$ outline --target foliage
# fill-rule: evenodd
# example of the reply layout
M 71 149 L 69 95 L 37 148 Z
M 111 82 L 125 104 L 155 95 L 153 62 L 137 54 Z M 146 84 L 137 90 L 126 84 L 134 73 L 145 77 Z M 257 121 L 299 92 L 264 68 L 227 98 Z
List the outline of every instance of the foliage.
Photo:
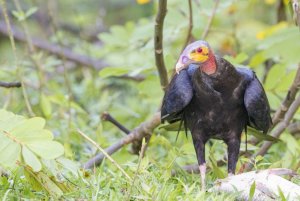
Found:
M 162 129 L 156 129 L 148 145 L 145 157 L 141 160 L 140 167 L 138 156 L 130 154 L 126 146 L 112 156 L 132 178 L 136 175 L 134 187 L 115 166 L 106 160 L 100 166 L 92 171 L 84 171 L 80 169 L 78 163 L 82 164 L 95 154 L 97 149 L 83 140 L 75 130 L 79 129 L 88 134 L 102 147 L 106 147 L 118 141 L 123 135 L 117 128 L 99 118 L 100 114 L 107 111 L 130 130 L 151 116 L 159 108 L 163 94 L 155 66 L 153 28 L 157 5 L 157 1 L 101 1 L 99 10 L 99 1 L 84 2 L 77 0 L 50 1 L 46 4 L 30 0 L 21 2 L 24 12 L 18 11 L 13 2 L 7 1 L 7 8 L 12 14 L 12 24 L 22 29 L 26 27 L 32 39 L 38 36 L 54 44 L 69 48 L 73 51 L 105 62 L 105 68 L 100 70 L 68 61 L 64 58 L 36 48 L 32 51 L 28 50 L 28 41 L 24 43 L 16 42 L 16 53 L 12 48 L 8 37 L 1 36 L 0 54 L 0 80 L 7 81 L 20 80 L 25 86 L 21 89 L 8 89 L 0 88 L 1 97 L 0 102 L 4 110 L 0 110 L 0 150 L 0 164 L 10 175 L 0 177 L 1 195 L 5 199 L 47 199 L 61 196 L 65 199 L 120 200 L 128 197 L 135 200 L 234 200 L 236 195 L 208 193 L 200 192 L 200 176 L 187 173 L 180 168 L 185 165 L 197 163 L 191 137 L 181 133 L 175 142 L 176 132 L 167 132 Z M 287 19 L 282 22 L 277 22 L 274 17 L 277 13 L 276 1 L 244 1 L 229 0 L 220 2 L 208 34 L 207 40 L 215 51 L 236 65 L 249 65 L 264 83 L 272 110 L 276 110 L 285 96 L 295 76 L 299 58 L 300 46 L 296 44 L 299 40 L 299 31 L 293 24 L 290 11 L 286 9 Z M 168 11 L 164 26 L 164 51 L 165 61 L 170 77 L 173 73 L 174 65 L 183 47 L 188 29 L 188 4 L 179 0 L 168 1 Z M 297 136 L 285 131 L 278 143 L 274 144 L 266 156 L 256 158 L 254 162 L 256 169 L 284 167 L 299 171 L 299 159 L 300 142 Z M 226 176 L 226 165 L 217 165 L 217 162 L 224 162 L 226 147 L 222 142 L 213 140 L 206 147 L 208 170 L 207 187 L 212 186 L 215 180 Z M 210 17 L 215 1 L 193 1 L 193 37 L 198 40 L 203 32 Z M 45 25 L 38 16 L 43 16 L 50 12 L 53 20 Z M 245 163 L 250 161 L 241 156 L 236 170 L 242 170 Z M 260 145 L 248 145 L 248 151 L 253 154 Z M 271 60 L 275 62 L 265 74 L 265 64 Z M 131 77 L 142 76 L 142 81 L 128 80 L 124 75 Z M 101 33 L 94 35 L 95 27 L 101 27 Z M 298 110 L 293 121 L 299 120 L 300 112 Z M 33 114 L 29 111 L 26 97 L 32 109 Z M 176 170 L 177 174 L 173 176 L 171 170 Z M 241 149 L 246 149 L 243 142 Z M 21 162 L 16 166 L 15 160 Z M 45 119 L 48 123 L 45 129 Z M 297 180 L 293 182 L 300 184 Z

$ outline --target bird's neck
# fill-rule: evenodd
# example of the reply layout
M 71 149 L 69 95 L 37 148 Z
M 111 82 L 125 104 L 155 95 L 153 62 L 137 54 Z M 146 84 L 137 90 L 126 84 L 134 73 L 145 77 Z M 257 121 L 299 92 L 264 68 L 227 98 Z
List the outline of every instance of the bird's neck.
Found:
M 216 60 L 214 55 L 210 50 L 208 60 L 201 65 L 201 71 L 202 71 L 209 75 L 215 73 L 217 69 L 216 62 Z

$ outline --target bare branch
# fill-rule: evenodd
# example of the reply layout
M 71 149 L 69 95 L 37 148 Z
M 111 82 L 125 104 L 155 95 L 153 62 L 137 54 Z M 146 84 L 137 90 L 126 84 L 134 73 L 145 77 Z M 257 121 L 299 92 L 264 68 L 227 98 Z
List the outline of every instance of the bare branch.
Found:
M 158 11 L 155 22 L 154 42 L 155 54 L 155 60 L 157 69 L 159 74 L 161 87 L 165 90 L 168 84 L 168 77 L 167 72 L 164 61 L 163 48 L 163 26 L 164 20 L 167 10 L 167 0 L 160 0 L 159 2 Z
M 114 159 L 109 156 L 109 154 L 107 154 L 105 150 L 100 147 L 97 143 L 90 138 L 84 133 L 78 129 L 78 133 L 91 143 L 98 149 L 102 152 L 104 156 L 114 164 L 130 181 L 132 181 L 131 177 L 126 173 L 124 169 L 122 169 L 122 168 Z
M 276 128 L 273 129 L 270 135 L 277 138 L 283 133 L 288 126 L 293 117 L 300 105 L 300 96 L 298 96 L 296 100 L 295 99 L 289 108 L 285 115 L 283 121 L 282 121 L 278 124 Z M 264 155 L 269 149 L 272 146 L 273 142 L 267 141 L 269 142 L 265 142 L 258 152 L 253 155 L 252 158 L 254 158 L 259 155 Z M 249 170 L 252 168 L 252 164 L 248 163 L 245 168 L 245 170 Z
M 120 149 L 125 145 L 137 140 L 142 140 L 143 137 L 150 136 L 152 135 L 152 131 L 158 126 L 160 125 L 160 112 L 158 112 L 154 114 L 154 115 L 151 119 L 142 123 L 126 136 L 116 143 L 105 149 L 105 152 L 110 155 L 114 153 Z M 85 169 L 89 169 L 99 165 L 105 157 L 104 154 L 100 153 L 85 163 L 83 166 Z
M 94 59 L 85 55 L 82 55 L 74 52 L 70 49 L 66 48 L 63 48 L 58 45 L 52 44 L 44 40 L 34 37 L 34 40 L 32 40 L 32 44 L 36 47 L 47 51 L 51 53 L 75 62 L 82 65 L 94 67 L 96 69 L 101 69 L 105 67 L 105 63 L 104 62 L 100 60 Z M 24 33 L 15 27 L 15 26 L 11 25 L 13 36 L 16 39 L 23 42 L 26 42 L 26 37 Z M 6 27 L 5 22 L 1 21 L 0 22 L 0 32 L 5 35 L 9 36 L 9 32 Z
M 287 129 L 289 133 L 294 134 L 300 133 L 300 123 L 298 120 L 297 122 L 291 123 L 287 128 Z
M 192 38 L 193 21 L 192 3 L 192 1 L 190 0 L 188 0 L 189 10 L 189 25 L 187 35 L 187 37 L 182 50 L 188 45 Z
M 13 88 L 14 87 L 18 88 L 21 87 L 21 82 L 4 82 L 0 81 L 0 87 L 9 88 Z
M 109 121 L 110 122 L 126 134 L 129 134 L 130 132 L 130 130 L 129 130 L 124 126 L 120 123 L 107 112 L 105 112 L 101 115 L 101 119 L 105 121 Z
M 210 17 L 207 25 L 203 32 L 201 39 L 203 39 L 204 40 L 207 36 L 209 32 L 212 22 L 216 13 L 216 11 L 218 7 L 220 0 L 215 0 L 215 3 L 213 8 L 212 13 Z

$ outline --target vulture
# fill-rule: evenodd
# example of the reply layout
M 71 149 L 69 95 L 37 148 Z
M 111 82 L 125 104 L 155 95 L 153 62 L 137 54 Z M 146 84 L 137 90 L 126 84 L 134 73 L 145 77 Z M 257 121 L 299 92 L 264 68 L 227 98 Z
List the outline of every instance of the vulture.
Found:
M 202 189 L 205 189 L 205 176 L 206 172 L 205 151 L 205 143 L 210 139 L 217 139 L 222 140 L 227 144 L 228 160 L 228 176 L 235 174 L 236 165 L 240 149 L 241 133 L 249 126 L 266 134 L 272 123 L 270 115 L 270 108 L 267 97 L 262 85 L 255 74 L 251 69 L 244 67 L 234 67 L 231 63 L 224 59 L 215 55 L 207 42 L 200 40 L 189 44 L 184 50 L 180 56 L 176 66 L 176 72 L 166 90 L 163 100 L 161 110 L 161 120 L 163 124 L 166 120 L 169 124 L 180 120 L 191 133 L 200 171 Z

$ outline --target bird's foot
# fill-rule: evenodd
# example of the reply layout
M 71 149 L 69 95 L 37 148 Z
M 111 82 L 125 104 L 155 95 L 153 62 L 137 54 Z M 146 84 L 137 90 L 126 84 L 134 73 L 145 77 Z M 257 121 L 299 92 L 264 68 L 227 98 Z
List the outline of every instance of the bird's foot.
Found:
M 232 173 L 228 173 L 228 177 L 231 177 L 235 175 Z

